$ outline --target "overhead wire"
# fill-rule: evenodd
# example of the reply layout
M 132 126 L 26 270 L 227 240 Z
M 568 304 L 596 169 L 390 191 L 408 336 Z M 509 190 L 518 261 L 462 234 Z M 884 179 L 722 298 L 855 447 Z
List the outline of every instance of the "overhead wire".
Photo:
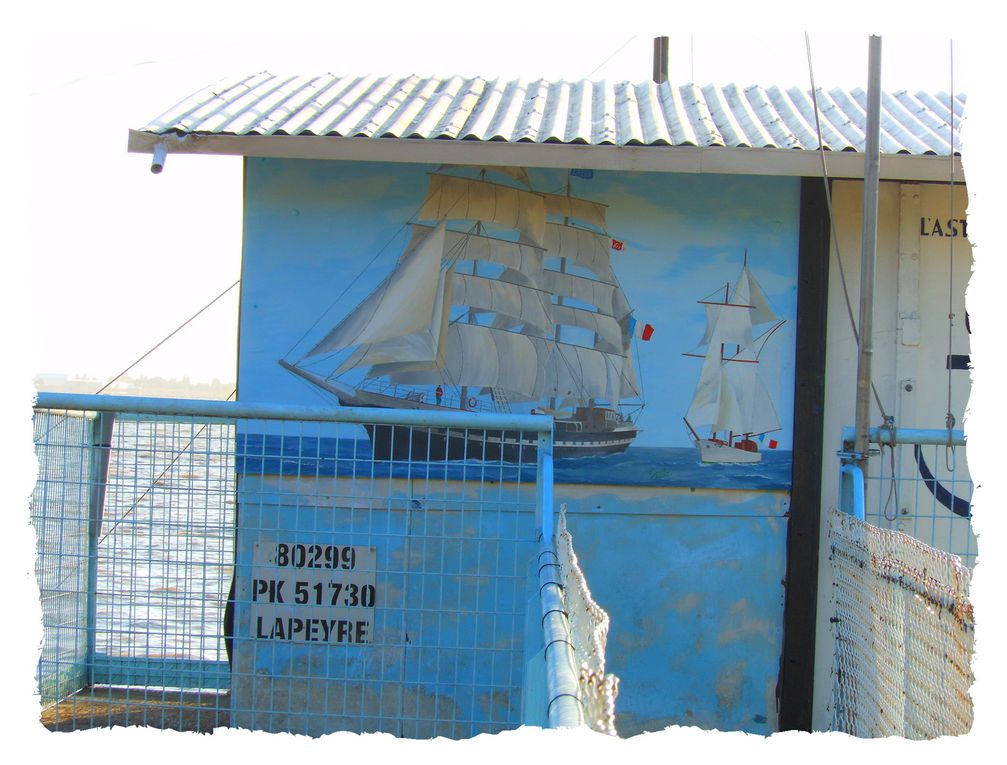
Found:
M 590 72 L 585 76 L 589 78 L 592 76 L 601 68 L 631 43 L 637 36 L 633 35 L 625 42 Z
M 186 326 L 208 309 L 240 283 L 241 279 L 238 279 L 215 297 L 207 304 L 200 309 L 131 364 L 108 381 L 95 394 L 101 394 L 108 388 L 174 336 Z
M 95 394 L 100 394 L 150 355 L 180 331 L 222 298 L 235 287 L 239 285 L 241 280 L 239 278 L 181 324 L 121 372 L 115 376 L 99 389 Z M 183 448 L 176 451 L 171 461 L 132 504 L 130 508 L 114 522 L 105 534 L 99 539 L 99 544 L 105 540 L 125 518 L 133 512 L 154 487 L 172 468 L 185 452 L 187 452 L 209 425 L 204 423 Z M 231 401 L 236 395 L 236 389 L 229 394 L 225 400 Z
M 948 306 L 948 331 L 947 372 L 947 407 L 945 422 L 949 434 L 945 453 L 946 466 L 949 471 L 954 471 L 955 454 L 952 438 L 952 431 L 956 422 L 952 409 L 952 339 L 955 314 L 953 310 L 954 280 L 954 235 L 948 237 L 949 247 Z M 950 135 L 949 170 L 949 219 L 954 217 L 955 170 L 954 165 L 954 120 L 955 116 L 954 99 L 954 62 L 953 41 L 950 41 L 950 82 L 949 105 Z

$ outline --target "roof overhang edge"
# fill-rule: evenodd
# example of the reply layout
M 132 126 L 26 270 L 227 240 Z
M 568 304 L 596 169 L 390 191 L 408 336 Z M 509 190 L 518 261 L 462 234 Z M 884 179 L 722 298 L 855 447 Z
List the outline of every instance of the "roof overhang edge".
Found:
M 165 143 L 168 153 L 209 154 L 254 157 L 450 164 L 503 165 L 633 171 L 815 177 L 822 175 L 820 152 L 796 149 L 677 146 L 627 146 L 439 139 L 368 138 L 361 137 L 164 134 L 130 130 L 127 149 L 133 153 L 153 153 L 155 145 Z M 949 158 L 932 155 L 881 155 L 881 179 L 888 180 L 923 181 L 948 181 Z M 858 152 L 827 152 L 825 156 L 830 178 L 864 178 L 864 155 Z M 954 173 L 957 180 L 964 179 L 960 157 L 954 157 Z

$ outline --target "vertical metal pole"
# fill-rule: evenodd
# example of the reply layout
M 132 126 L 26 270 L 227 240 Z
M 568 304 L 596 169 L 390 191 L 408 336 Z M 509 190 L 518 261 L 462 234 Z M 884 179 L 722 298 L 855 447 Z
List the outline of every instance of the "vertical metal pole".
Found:
M 870 409 L 871 369 L 873 346 L 872 338 L 873 306 L 876 270 L 877 216 L 880 157 L 879 139 L 880 123 L 881 37 L 871 35 L 869 45 L 869 70 L 864 190 L 859 331 L 859 350 L 857 376 L 856 423 L 855 451 L 857 463 L 866 471 Z
M 553 503 L 553 432 L 551 428 L 550 431 L 539 433 L 537 448 L 537 500 L 536 504 L 537 518 L 537 525 L 541 533 L 543 542 L 552 545 L 554 530 Z
M 653 81 L 658 84 L 668 81 L 668 75 L 669 38 L 665 36 L 654 38 L 653 73 Z
M 114 414 L 106 412 L 97 414 L 91 428 L 91 444 L 89 462 L 89 500 L 87 599 L 87 641 L 86 662 L 87 684 L 94 685 L 94 664 L 96 640 L 97 587 L 98 567 L 98 548 L 103 518 L 103 510 L 110 457 Z

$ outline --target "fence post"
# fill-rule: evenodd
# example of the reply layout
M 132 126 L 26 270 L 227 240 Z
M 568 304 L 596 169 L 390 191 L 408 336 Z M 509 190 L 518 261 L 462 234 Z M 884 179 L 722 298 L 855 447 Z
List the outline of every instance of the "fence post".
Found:
M 97 413 L 91 427 L 90 452 L 89 459 L 88 532 L 87 615 L 87 644 L 86 659 L 87 685 L 93 685 L 96 638 L 97 591 L 97 569 L 98 547 L 102 525 L 105 494 L 110 456 L 114 414 L 109 412 Z
M 852 463 L 846 463 L 841 466 L 840 487 L 840 509 L 861 521 L 865 521 L 865 491 L 863 470 L 857 465 Z
M 552 543 L 554 532 L 553 492 L 553 431 L 551 427 L 548 432 L 540 432 L 538 436 L 537 453 L 537 484 L 536 521 L 544 542 Z

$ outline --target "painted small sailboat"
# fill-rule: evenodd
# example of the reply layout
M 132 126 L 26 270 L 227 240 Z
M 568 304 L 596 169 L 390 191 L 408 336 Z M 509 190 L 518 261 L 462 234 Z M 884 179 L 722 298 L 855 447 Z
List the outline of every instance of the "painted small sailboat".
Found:
M 706 311 L 706 330 L 695 350 L 684 355 L 702 358 L 703 364 L 698 383 L 684 419 L 703 463 L 756 463 L 763 459 L 756 439 L 781 428 L 771 396 L 759 374 L 759 357 L 769 338 L 785 323 L 770 306 L 763 290 L 748 267 L 746 251 L 744 265 L 734 285 L 728 284 L 699 301 Z M 711 431 L 708 436 L 701 435 L 697 428 L 707 428 Z
M 527 171 L 520 168 L 441 168 L 430 176 L 427 194 L 411 226 L 411 238 L 395 267 L 382 283 L 296 362 L 280 360 L 282 367 L 337 397 L 341 406 L 510 412 L 511 406 L 555 417 L 554 454 L 557 458 L 614 454 L 624 451 L 640 433 L 632 417 L 642 408 L 642 397 L 631 354 L 634 322 L 632 310 L 610 264 L 611 237 L 606 230 L 606 205 L 571 195 L 569 179 L 565 195 L 532 191 Z M 395 459 L 449 459 L 526 460 L 536 452 L 537 440 L 529 434 L 376 426 L 367 426 L 375 457 Z M 503 174 L 502 182 L 489 180 L 487 174 Z

